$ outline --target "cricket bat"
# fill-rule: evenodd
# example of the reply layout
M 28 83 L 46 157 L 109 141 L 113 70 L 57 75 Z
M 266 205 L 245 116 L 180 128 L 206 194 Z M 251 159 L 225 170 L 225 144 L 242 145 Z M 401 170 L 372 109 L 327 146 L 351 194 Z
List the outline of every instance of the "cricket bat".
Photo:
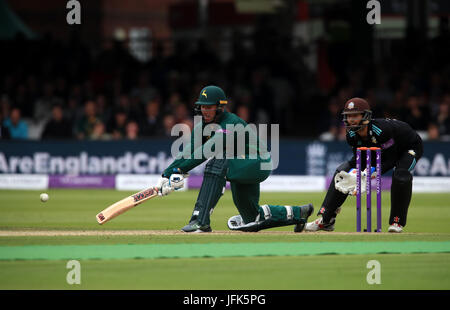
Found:
M 97 222 L 101 225 L 105 223 L 119 215 L 140 204 L 148 200 L 157 196 L 159 189 L 156 187 L 153 187 L 146 189 L 125 198 L 111 205 L 96 215 Z

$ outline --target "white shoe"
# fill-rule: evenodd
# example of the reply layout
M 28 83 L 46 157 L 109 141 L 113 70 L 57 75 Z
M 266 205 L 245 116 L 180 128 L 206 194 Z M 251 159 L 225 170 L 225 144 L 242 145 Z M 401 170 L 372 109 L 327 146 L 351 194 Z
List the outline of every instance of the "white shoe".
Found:
M 334 221 L 333 224 L 323 224 L 323 219 L 324 218 L 320 217 L 319 218 L 312 222 L 307 223 L 305 227 L 305 231 L 318 231 L 322 230 L 327 231 L 334 231 Z
M 403 227 L 397 223 L 395 223 L 389 226 L 391 227 L 388 228 L 388 232 L 395 233 L 401 233 L 403 231 Z

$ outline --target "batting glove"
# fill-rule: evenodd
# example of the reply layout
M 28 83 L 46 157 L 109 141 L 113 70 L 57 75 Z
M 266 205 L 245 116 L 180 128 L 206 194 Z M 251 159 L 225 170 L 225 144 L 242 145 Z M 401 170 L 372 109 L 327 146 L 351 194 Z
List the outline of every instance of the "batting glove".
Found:
M 172 174 L 170 177 L 169 182 L 170 186 L 175 190 L 183 189 L 185 181 L 185 176 L 181 174 Z
M 162 176 L 158 181 L 156 186 L 158 189 L 158 194 L 161 196 L 165 196 L 169 194 L 173 191 L 173 188 L 171 187 L 169 178 Z

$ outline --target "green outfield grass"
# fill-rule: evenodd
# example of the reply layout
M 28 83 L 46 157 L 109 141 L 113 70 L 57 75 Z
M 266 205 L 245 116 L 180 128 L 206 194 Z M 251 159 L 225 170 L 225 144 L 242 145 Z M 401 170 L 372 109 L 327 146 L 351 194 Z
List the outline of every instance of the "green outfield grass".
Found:
M 397 289 L 448 290 L 450 286 L 450 254 L 422 254 L 396 255 L 360 255 L 281 257 L 219 258 L 135 260 L 113 260 L 109 261 L 97 260 L 81 261 L 81 285 L 69 285 L 66 281 L 66 261 L 9 261 L 0 263 L 0 289 L 156 289 L 160 290 L 213 289 L 229 290 L 246 289 L 276 290 L 280 289 L 291 290 L 352 289 L 379 289 L 384 290 Z M 368 285 L 366 278 L 368 271 L 367 262 L 375 259 L 381 263 L 381 284 Z
M 82 270 L 82 285 L 70 285 L 66 283 L 66 261 L 56 260 L 0 260 L 0 289 L 314 289 L 450 289 L 450 253 L 417 254 L 324 255 L 200 258 L 87 260 L 80 261 Z M 132 193 L 112 190 L 49 190 L 50 200 L 45 203 L 40 202 L 38 191 L 0 191 L 0 232 L 13 231 L 26 231 L 31 234 L 40 230 L 104 232 L 104 234 L 89 236 L 0 236 L 0 246 L 41 245 L 171 244 L 183 243 L 290 242 L 297 245 L 302 242 L 403 241 L 450 241 L 450 194 L 414 194 L 412 200 L 408 217 L 408 224 L 403 234 L 344 234 L 355 231 L 355 198 L 348 198 L 337 220 L 336 233 L 308 233 L 294 234 L 291 227 L 271 229 L 277 234 L 252 233 L 230 234 L 148 234 L 124 236 L 108 235 L 106 231 L 140 230 L 177 231 L 188 222 L 198 191 L 177 192 L 166 197 L 153 199 L 99 227 L 94 216 L 108 205 Z M 261 193 L 261 204 L 296 205 L 313 203 L 317 212 L 325 193 Z M 214 231 L 227 231 L 226 220 L 237 213 L 228 190 L 213 213 L 211 223 Z M 370 285 L 366 283 L 367 262 L 374 259 L 380 261 L 382 285 Z M 383 192 L 383 228 L 386 232 L 390 206 L 389 193 Z
M 186 224 L 190 217 L 198 191 L 178 192 L 163 198 L 159 197 L 150 200 L 102 226 L 98 225 L 95 219 L 95 215 L 109 205 L 133 193 L 132 192 L 105 190 L 61 190 L 55 189 L 47 191 L 51 199 L 45 203 L 40 202 L 38 191 L 0 191 L 0 229 L 47 229 L 70 230 L 78 229 L 89 230 L 131 229 L 168 230 L 177 230 Z M 450 233 L 450 193 L 446 194 L 414 194 L 411 203 L 408 216 L 408 224 L 404 231 L 423 233 Z M 317 213 L 325 193 L 261 193 L 260 204 L 291 205 L 298 205 L 313 203 Z M 229 217 L 238 213 L 232 202 L 231 192 L 227 191 L 220 201 L 211 218 L 211 224 L 214 230 L 227 230 L 226 221 Z M 350 196 L 344 204 L 336 226 L 336 232 L 355 232 L 355 198 Z M 383 225 L 386 230 L 390 207 L 390 196 L 388 192 L 383 192 Z M 291 226 L 272 230 L 292 230 Z M 373 202 L 373 224 L 375 221 L 375 207 Z M 365 212 L 363 211 L 363 224 L 365 220 Z

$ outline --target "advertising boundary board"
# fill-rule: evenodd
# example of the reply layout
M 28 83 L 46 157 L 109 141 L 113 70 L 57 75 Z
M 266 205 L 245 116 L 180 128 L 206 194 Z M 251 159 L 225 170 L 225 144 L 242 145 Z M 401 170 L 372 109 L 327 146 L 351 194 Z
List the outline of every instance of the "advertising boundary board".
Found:
M 111 175 L 84 175 L 80 176 L 62 175 L 0 174 L 0 190 L 39 190 L 63 188 L 76 189 L 112 189 L 124 191 L 138 191 L 155 185 L 160 175 L 154 174 L 147 175 L 121 174 L 113 176 Z M 261 192 L 325 192 L 331 181 L 331 177 L 313 176 L 271 175 L 268 179 L 261 183 Z M 443 193 L 450 192 L 450 177 L 420 177 L 416 176 L 413 180 L 413 193 Z M 195 175 L 188 178 L 183 189 L 181 191 L 189 189 L 199 189 L 202 181 L 202 176 Z M 382 190 L 386 191 L 390 190 L 391 180 L 390 176 L 382 177 Z M 230 189 L 228 181 L 225 188 Z M 375 188 L 374 182 L 371 189 Z

